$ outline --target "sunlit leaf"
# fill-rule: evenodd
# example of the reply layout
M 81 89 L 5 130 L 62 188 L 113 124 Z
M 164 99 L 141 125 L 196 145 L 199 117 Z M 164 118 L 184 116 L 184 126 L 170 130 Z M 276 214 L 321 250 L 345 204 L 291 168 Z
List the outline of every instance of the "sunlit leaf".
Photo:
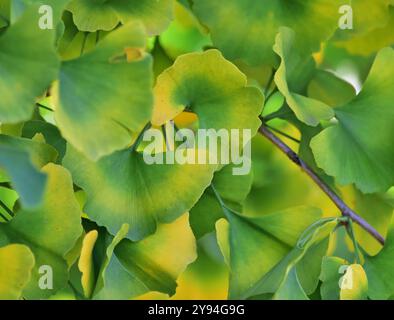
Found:
M 154 92 L 156 99 L 153 116 L 152 123 L 156 125 L 161 125 L 174 118 L 187 108 L 198 116 L 199 128 L 214 129 L 251 129 L 253 137 L 261 123 L 257 116 L 261 113 L 263 102 L 262 94 L 255 88 L 247 86 L 247 78 L 232 64 L 224 58 L 218 50 L 209 50 L 203 53 L 192 53 L 178 57 L 173 66 L 165 71 L 158 77 Z M 195 68 L 196 64 L 200 67 Z

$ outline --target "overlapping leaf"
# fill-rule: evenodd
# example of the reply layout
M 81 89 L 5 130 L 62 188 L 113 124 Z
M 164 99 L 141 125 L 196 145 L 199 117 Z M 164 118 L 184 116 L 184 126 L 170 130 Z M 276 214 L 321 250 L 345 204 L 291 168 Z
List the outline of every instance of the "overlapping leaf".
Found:
M 59 64 L 54 46 L 55 36 L 54 30 L 41 30 L 38 23 L 40 16 L 38 9 L 39 5 L 31 5 L 25 10 L 21 16 L 4 34 L 0 36 L 0 96 L 2 97 L 0 103 L 0 122 L 5 123 L 14 123 L 26 120 L 32 115 L 36 100 L 41 95 L 45 92 L 57 75 Z
M 320 210 L 311 208 L 302 207 L 252 218 L 243 216 L 225 208 L 226 217 L 229 221 L 223 220 L 219 220 L 217 227 L 218 236 L 222 251 L 229 264 L 230 272 L 230 279 L 229 298 L 239 298 L 245 296 L 259 280 L 277 264 L 282 259 L 289 253 L 296 244 L 299 237 L 304 230 L 321 216 Z
M 91 158 L 96 159 L 128 146 L 132 140 L 131 133 L 139 133 L 150 119 L 153 101 L 153 97 L 151 93 L 152 82 L 151 59 L 144 51 L 145 43 L 145 35 L 142 25 L 137 22 L 133 22 L 113 32 L 100 42 L 94 51 L 88 53 L 79 58 L 63 62 L 61 68 L 57 93 L 58 98 L 55 116 L 59 127 L 63 135 L 71 144 Z M 136 59 L 129 59 L 134 52 Z
M 42 169 L 48 176 L 48 185 L 45 192 L 43 204 L 39 207 L 35 209 L 21 209 L 10 222 L 0 224 L 0 245 L 4 246 L 11 243 L 18 243 L 26 245 L 30 248 L 34 255 L 36 263 L 32 271 L 31 278 L 27 285 L 23 290 L 23 294 L 26 298 L 31 299 L 47 298 L 63 287 L 68 282 L 68 265 L 65 258 L 67 253 L 73 248 L 82 231 L 80 218 L 81 214 L 79 206 L 74 197 L 71 178 L 68 172 L 63 168 L 55 165 L 49 164 Z M 52 288 L 41 288 L 39 279 L 43 275 L 39 273 L 41 266 L 49 266 L 53 272 L 53 284 Z
M 1 269 L 0 274 L 0 300 L 15 300 L 21 297 L 24 286 L 30 281 L 31 271 L 34 265 L 34 256 L 27 246 L 16 244 L 5 246 L 0 248 L 0 265 Z
M 152 124 L 161 125 L 174 118 L 186 109 L 197 114 L 199 122 L 199 128 L 214 129 L 251 129 L 253 136 L 257 131 L 261 121 L 257 118 L 261 112 L 263 101 L 262 95 L 258 89 L 247 86 L 247 78 L 232 64 L 224 58 L 218 50 L 209 50 L 203 53 L 193 53 L 180 56 L 173 65 L 159 76 L 154 91 L 156 100 L 153 115 Z
M 39 171 L 41 167 L 48 163 L 56 160 L 57 154 L 55 150 L 46 144 L 26 139 L 14 138 L 0 134 L 0 170 L 4 170 L 7 175 L 6 181 L 10 180 L 13 186 L 18 193 L 24 206 L 29 207 L 34 207 L 40 204 L 45 188 L 47 179 L 45 174 Z
M 275 64 L 275 58 L 272 48 L 279 27 L 284 26 L 292 28 L 300 38 L 300 45 L 305 52 L 319 51 L 320 43 L 330 37 L 337 27 L 338 19 L 338 10 L 341 0 L 333 0 L 283 1 L 227 0 L 214 1 L 206 0 L 195 0 L 193 9 L 200 21 L 210 29 L 213 44 L 221 50 L 227 58 L 232 60 L 241 59 L 252 65 L 267 64 Z
M 215 188 L 227 205 L 238 211 L 242 211 L 242 204 L 250 191 L 253 177 L 252 171 L 246 175 L 233 176 L 232 172 L 234 165 L 228 165 L 216 172 L 212 183 Z M 224 217 L 223 211 L 212 190 L 208 188 L 200 199 L 190 212 L 190 220 L 191 226 L 196 237 L 198 239 L 207 233 L 214 231 L 216 221 L 223 217 Z
M 122 0 L 72 0 L 67 8 L 73 13 L 74 20 L 79 30 L 84 31 L 94 32 L 98 30 L 104 30 L 108 31 L 113 29 L 120 23 L 125 24 L 132 20 L 141 20 L 146 27 L 150 35 L 158 34 L 168 26 L 172 18 L 173 0 L 159 0 L 155 1 L 143 0 L 130 0 L 126 1 Z
M 107 227 L 111 234 L 116 234 L 123 224 L 130 224 L 128 239 L 139 240 L 155 232 L 157 223 L 169 223 L 192 208 L 212 180 L 216 165 L 192 164 L 181 165 L 177 164 L 170 165 L 156 164 L 149 165 L 145 163 L 143 155 L 131 150 L 120 151 L 105 157 L 96 162 L 91 161 L 69 146 L 65 157 L 64 164 L 72 173 L 75 183 L 84 189 L 87 194 L 87 202 L 84 210 L 90 217 L 100 225 Z
M 128 299 L 135 298 L 150 291 L 159 291 L 170 295 L 174 295 L 177 285 L 176 280 L 188 265 L 196 259 L 196 243 L 188 222 L 187 213 L 169 225 L 159 225 L 156 233 L 139 242 L 135 242 L 125 239 L 128 231 L 128 225 L 124 224 L 115 237 L 111 236 L 104 230 L 100 228 L 98 240 L 96 230 L 90 231 L 86 236 L 79 265 L 83 275 L 81 279 L 84 288 L 94 288 L 88 290 L 92 294 L 87 296 L 96 299 Z
M 335 114 L 329 106 L 318 100 L 306 97 L 297 93 L 302 90 L 303 83 L 308 83 L 308 70 L 313 70 L 313 62 L 311 57 L 302 57 L 297 50 L 295 43 L 295 34 L 290 28 L 281 28 L 274 46 L 274 50 L 281 58 L 281 64 L 275 75 L 275 82 L 281 93 L 285 96 L 287 103 L 299 120 L 303 121 L 308 125 L 314 126 L 318 125 L 320 120 L 330 120 Z M 301 77 L 300 70 L 304 73 Z
M 392 89 L 394 82 L 392 75 L 394 71 L 394 49 L 386 48 L 379 53 L 360 94 L 347 105 L 334 109 L 338 123 L 326 129 L 312 140 L 311 146 L 318 165 L 328 174 L 335 177 L 340 184 L 347 184 L 354 183 L 359 189 L 365 193 L 384 191 L 394 184 L 394 168 L 392 164 L 394 160 L 394 148 L 391 141 L 394 134 L 394 108 L 391 102 L 394 98 L 394 93 Z

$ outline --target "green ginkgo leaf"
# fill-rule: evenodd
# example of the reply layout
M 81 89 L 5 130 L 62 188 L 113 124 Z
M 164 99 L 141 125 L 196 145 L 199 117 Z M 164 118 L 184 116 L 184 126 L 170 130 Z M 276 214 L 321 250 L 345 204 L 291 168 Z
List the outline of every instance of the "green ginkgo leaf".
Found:
M 321 272 L 321 262 L 327 251 L 329 243 L 329 236 L 337 224 L 335 217 L 318 220 L 308 227 L 301 235 L 293 249 L 245 293 L 243 297 L 257 299 L 263 298 L 267 295 L 272 295 L 272 299 L 305 299 L 315 291 L 319 282 L 319 276 Z
M 54 48 L 55 35 L 54 30 L 40 29 L 38 22 L 40 17 L 38 9 L 39 5 L 32 5 L 27 8 L 16 22 L 0 36 L 0 96 L 2 97 L 0 103 L 0 122 L 5 123 L 14 123 L 27 120 L 31 117 L 35 104 L 37 98 L 42 95 L 56 77 L 58 72 L 59 62 Z
M 73 0 L 69 3 L 68 8 L 73 14 L 74 21 L 80 31 L 85 31 L 94 32 L 98 30 L 104 30 L 108 31 L 113 29 L 120 23 L 125 24 L 132 20 L 141 20 L 144 24 L 149 34 L 154 35 L 158 34 L 168 26 L 172 18 L 173 12 L 173 0 L 157 0 L 153 1 L 147 0 L 130 0 L 126 1 L 122 0 Z
M 153 105 L 151 57 L 144 52 L 145 42 L 145 34 L 142 25 L 138 22 L 133 22 L 116 30 L 99 43 L 95 50 L 88 53 L 79 58 L 63 62 L 60 71 L 60 77 L 57 89 L 57 99 L 55 117 L 63 136 L 76 148 L 94 160 L 130 145 L 132 139 L 132 134 L 140 132 L 150 119 Z
M 205 46 L 212 45 L 209 36 L 202 26 L 201 26 L 196 18 L 191 11 L 184 6 L 176 2 L 175 3 L 175 16 L 174 20 L 164 32 L 160 34 L 159 41 L 164 50 L 170 57 L 174 59 L 180 55 L 192 52 L 202 51 Z
M 198 115 L 199 128 L 212 129 L 250 129 L 253 137 L 261 123 L 258 117 L 261 112 L 263 104 L 263 96 L 257 88 L 247 86 L 247 77 L 234 65 L 225 59 L 218 50 L 209 50 L 202 53 L 191 53 L 178 57 L 173 66 L 166 70 L 158 77 L 154 92 L 156 98 L 152 122 L 155 125 L 162 125 L 174 118 L 186 109 Z
M 59 130 L 56 126 L 44 121 L 34 120 L 23 123 L 22 133 L 22 137 L 31 139 L 38 134 L 42 134 L 48 144 L 55 148 L 58 153 L 58 157 L 57 160 L 60 161 L 63 159 L 66 149 L 66 141 L 62 137 Z
M 321 120 L 330 120 L 334 115 L 333 110 L 327 105 L 320 101 L 296 93 L 302 90 L 302 83 L 307 83 L 308 75 L 304 75 L 300 77 L 300 70 L 312 70 L 313 62 L 310 57 L 305 58 L 300 55 L 295 42 L 295 33 L 289 28 L 281 27 L 274 46 L 274 50 L 281 58 L 281 64 L 275 75 L 275 82 L 280 92 L 285 96 L 287 104 L 293 111 L 299 120 L 311 126 L 317 126 Z M 306 66 L 304 69 L 302 66 Z M 302 78 L 306 80 L 304 82 Z
M 320 279 L 322 282 L 320 289 L 322 299 L 327 300 L 339 300 L 340 296 L 340 289 L 341 279 L 344 275 L 349 264 L 347 261 L 341 258 L 333 256 L 325 256 L 322 261 L 322 267 L 320 277 Z
M 364 266 L 368 279 L 369 284 L 368 287 L 368 295 L 371 299 L 378 300 L 385 300 L 394 295 L 394 273 L 392 272 L 394 265 L 394 232 L 393 223 L 392 223 L 386 239 L 385 245 L 378 255 L 372 257 L 366 256 Z
M 232 60 L 241 59 L 252 65 L 269 64 L 275 64 L 275 56 L 272 49 L 279 26 L 292 27 L 300 39 L 300 45 L 305 52 L 319 51 L 320 43 L 330 37 L 338 26 L 340 0 L 330 0 L 284 1 L 226 0 L 195 0 L 193 9 L 200 21 L 210 29 L 213 44 L 221 50 L 227 58 Z
M 21 209 L 9 223 L 0 223 L 0 245 L 15 243 L 24 244 L 30 248 L 34 255 L 36 263 L 31 275 L 31 279 L 23 291 L 24 298 L 33 299 L 47 298 L 66 285 L 68 278 L 68 266 L 65 256 L 71 250 L 82 233 L 80 208 L 74 196 L 71 178 L 70 174 L 63 168 L 49 163 L 42 171 L 48 175 L 48 182 L 42 206 L 35 209 Z
M 361 92 L 355 99 L 345 105 L 335 109 L 336 118 L 338 123 L 326 129 L 311 140 L 311 146 L 318 165 L 328 174 L 335 177 L 339 183 L 343 185 L 353 183 L 364 193 L 370 193 L 384 191 L 394 184 L 394 147 L 391 140 L 394 135 L 394 108 L 391 102 L 394 98 L 394 79 L 392 75 L 394 71 L 394 49 L 386 48 L 379 52 Z
M 221 245 L 221 249 L 229 255 L 226 259 L 229 263 L 230 273 L 229 299 L 244 297 L 249 294 L 254 285 L 278 263 L 282 259 L 289 253 L 296 244 L 299 237 L 307 227 L 320 218 L 321 213 L 318 209 L 301 207 L 285 211 L 264 215 L 257 217 L 247 217 L 231 211 L 225 208 L 226 217 L 229 224 L 223 223 L 221 219 L 217 224 L 217 232 Z
M 34 265 L 34 257 L 31 251 L 27 246 L 17 244 L 13 244 L 0 248 L 0 300 L 13 300 L 20 299 L 23 289 L 30 279 L 32 269 Z
M 3 170 L 8 178 L 4 180 L 10 180 L 14 188 L 19 194 L 23 206 L 28 207 L 34 207 L 40 204 L 43 196 L 46 184 L 47 178 L 45 174 L 39 171 L 40 168 L 49 162 L 55 161 L 57 156 L 56 151 L 48 145 L 27 139 L 15 138 L 8 136 L 0 135 L 0 174 Z
M 312 79 L 308 85 L 308 97 L 317 100 L 321 101 L 332 107 L 340 106 L 346 104 L 356 96 L 356 92 L 353 86 L 344 80 L 339 78 L 333 73 L 328 71 L 322 70 L 316 70 L 316 71 Z
M 217 166 L 206 164 L 187 164 L 183 165 L 177 164 L 170 165 L 156 164 L 149 165 L 145 163 L 143 155 L 130 149 L 123 150 L 102 158 L 97 162 L 91 161 L 69 146 L 63 163 L 71 172 L 76 184 L 83 188 L 87 195 L 87 202 L 84 210 L 92 220 L 108 228 L 111 234 L 116 234 L 123 224 L 129 224 L 130 228 L 127 237 L 132 240 L 140 240 L 155 232 L 157 223 L 170 223 L 184 213 L 190 210 L 210 183 Z
M 188 215 L 184 215 L 171 224 L 159 226 L 155 234 L 139 242 L 132 242 L 124 238 L 127 234 L 127 225 L 124 225 L 107 248 L 106 253 L 106 259 L 101 269 L 94 295 L 94 299 L 127 299 L 134 298 L 150 291 L 157 291 L 173 295 L 177 286 L 176 280 L 186 267 L 196 259 L 196 244 L 195 239 L 188 223 Z M 166 252 L 165 256 L 162 252 Z
M 215 173 L 212 183 L 217 191 L 228 206 L 237 211 L 242 211 L 242 204 L 249 193 L 251 188 L 253 178 L 252 171 L 246 175 L 239 175 L 233 176 L 232 171 L 235 165 L 228 165 Z M 215 224 L 217 220 L 224 217 L 223 211 L 215 196 L 214 192 L 209 188 L 208 188 L 198 202 L 190 211 L 190 223 L 193 231 L 197 239 L 201 238 L 205 234 L 215 230 Z
M 305 292 L 302 287 L 295 267 L 291 267 L 288 271 L 283 282 L 282 282 L 277 291 L 273 297 L 273 299 L 278 300 L 309 300 Z

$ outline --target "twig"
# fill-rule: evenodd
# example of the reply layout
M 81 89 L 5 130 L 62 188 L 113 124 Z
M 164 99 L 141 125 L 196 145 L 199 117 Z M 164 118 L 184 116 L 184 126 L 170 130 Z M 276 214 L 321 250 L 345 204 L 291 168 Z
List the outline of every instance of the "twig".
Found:
M 349 217 L 352 220 L 359 225 L 365 230 L 381 244 L 384 245 L 385 240 L 384 239 L 377 230 L 373 227 L 365 220 L 353 211 L 331 188 L 308 166 L 297 154 L 278 137 L 273 133 L 263 124 L 258 131 L 270 141 L 285 154 L 309 176 L 319 187 L 333 202 L 341 212 L 343 216 Z

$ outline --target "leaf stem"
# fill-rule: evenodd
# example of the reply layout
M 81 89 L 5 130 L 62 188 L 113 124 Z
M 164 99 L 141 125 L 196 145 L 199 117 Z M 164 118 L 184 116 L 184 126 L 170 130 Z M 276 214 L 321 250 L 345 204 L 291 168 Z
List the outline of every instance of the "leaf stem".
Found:
M 334 192 L 295 152 L 278 137 L 272 132 L 263 124 L 258 131 L 264 136 L 279 149 L 293 162 L 303 170 L 319 187 L 332 201 L 337 207 L 341 211 L 342 215 L 349 218 L 353 221 L 359 225 L 381 244 L 384 245 L 385 240 L 381 234 L 372 226 L 364 219 L 357 214 Z
M 357 264 L 359 264 L 361 263 L 359 247 L 355 237 L 353 225 L 353 223 L 351 219 L 349 219 L 348 222 L 348 224 L 346 224 L 346 229 L 353 243 L 354 248 L 355 260 Z
M 149 121 L 149 124 L 148 122 L 140 133 L 135 142 L 131 147 L 131 152 L 136 151 L 142 140 L 145 132 L 151 128 L 151 124 Z
M 271 87 L 274 80 L 275 75 L 276 71 L 275 69 L 272 69 L 271 75 L 270 76 L 265 87 L 264 93 L 266 101 L 267 101 L 270 96 L 272 95 L 275 90 L 275 87 L 269 94 L 270 90 L 270 86 Z
M 301 143 L 301 141 L 280 130 L 266 124 L 265 126 L 271 130 L 291 140 L 297 143 Z
M 85 46 L 87 41 L 87 38 L 89 34 L 89 32 L 85 32 L 84 35 L 82 44 L 80 52 L 80 56 L 82 56 L 85 50 Z
M 227 207 L 220 195 L 218 191 L 216 189 L 214 185 L 215 184 L 211 184 L 211 186 L 210 186 L 215 196 L 219 203 L 222 208 L 226 208 L 227 210 Z
M 54 112 L 54 110 L 50 108 L 39 103 L 36 103 L 36 105 L 40 108 L 42 108 L 49 111 Z

